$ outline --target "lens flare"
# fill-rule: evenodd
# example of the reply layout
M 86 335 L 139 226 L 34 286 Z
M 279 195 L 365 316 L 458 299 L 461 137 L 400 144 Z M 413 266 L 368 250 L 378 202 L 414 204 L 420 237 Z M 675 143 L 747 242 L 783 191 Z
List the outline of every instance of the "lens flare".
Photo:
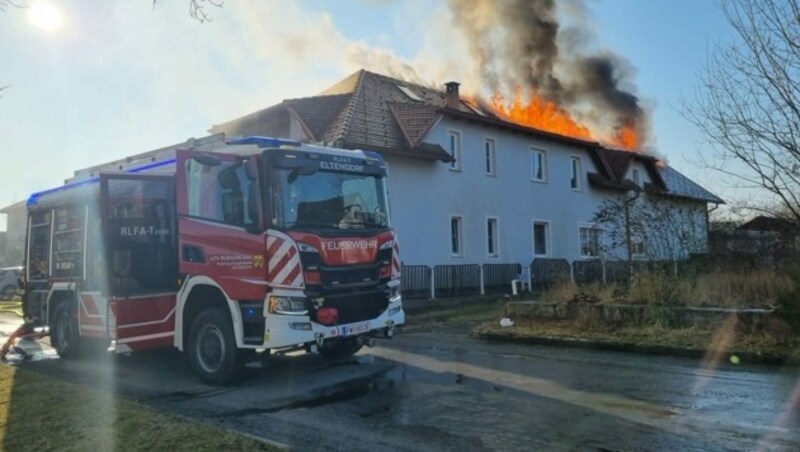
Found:
M 31 5 L 28 14 L 28 20 L 30 24 L 48 33 L 57 31 L 63 27 L 64 23 L 64 17 L 60 10 L 56 8 L 53 4 L 45 0 L 39 0 Z

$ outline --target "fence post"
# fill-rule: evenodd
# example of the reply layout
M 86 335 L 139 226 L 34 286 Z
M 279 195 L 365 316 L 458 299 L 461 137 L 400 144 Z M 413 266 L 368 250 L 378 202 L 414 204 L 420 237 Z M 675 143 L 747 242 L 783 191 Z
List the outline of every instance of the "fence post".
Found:
M 480 293 L 481 295 L 485 295 L 485 284 L 484 277 L 485 279 L 484 270 L 484 265 L 479 265 L 480 271 Z
M 569 264 L 570 274 L 570 282 L 573 284 L 575 284 L 575 270 L 574 272 L 575 262 L 578 262 L 574 260 L 572 264 Z
M 435 299 L 435 266 L 433 266 L 429 268 L 431 268 L 430 279 L 430 297 L 431 299 Z
M 607 284 L 607 274 L 606 261 L 603 259 L 601 259 L 602 274 L 602 278 L 603 284 Z

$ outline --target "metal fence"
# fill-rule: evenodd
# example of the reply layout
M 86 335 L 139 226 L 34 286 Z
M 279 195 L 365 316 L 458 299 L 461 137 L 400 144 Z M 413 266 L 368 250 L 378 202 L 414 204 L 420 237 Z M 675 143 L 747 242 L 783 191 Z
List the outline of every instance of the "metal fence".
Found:
M 543 290 L 567 281 L 571 281 L 571 268 L 569 262 L 565 259 L 558 259 L 538 258 L 533 260 L 531 266 L 532 288 L 538 290 Z
M 704 262 L 682 261 L 644 261 L 606 260 L 595 259 L 574 261 L 570 264 L 566 259 L 535 258 L 529 267 L 517 263 L 499 264 L 488 264 L 440 265 L 432 267 L 424 265 L 402 265 L 401 289 L 404 298 L 438 298 L 475 295 L 491 293 L 512 293 L 511 282 L 517 278 L 530 283 L 527 288 L 534 291 L 543 291 L 563 283 L 572 282 L 581 285 L 594 283 L 615 284 L 629 282 L 632 274 L 647 272 L 657 272 L 672 275 L 700 272 L 703 267 L 716 268 Z
M 512 281 L 519 278 L 522 271 L 522 264 L 483 264 L 483 277 L 484 293 L 489 293 L 508 292 Z
M 442 265 L 434 267 L 434 285 L 435 289 L 434 296 L 439 297 L 459 296 L 468 295 L 476 295 L 481 293 L 481 267 L 477 264 L 467 264 L 465 265 Z
M 572 263 L 572 273 L 575 282 L 579 284 L 588 284 L 596 282 L 602 282 L 606 279 L 604 264 L 599 260 L 579 260 Z
M 401 271 L 401 292 L 404 298 L 429 298 L 431 295 L 431 279 L 432 271 L 431 267 L 423 265 L 407 265 L 403 264 Z

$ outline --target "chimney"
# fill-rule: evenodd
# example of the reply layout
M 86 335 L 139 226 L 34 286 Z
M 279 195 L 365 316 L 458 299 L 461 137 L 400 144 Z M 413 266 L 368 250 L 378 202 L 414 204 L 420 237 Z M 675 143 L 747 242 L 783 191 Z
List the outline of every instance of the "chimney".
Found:
M 460 104 L 459 95 L 459 87 L 460 83 L 453 81 L 444 84 L 446 88 L 445 93 L 445 107 L 451 109 L 458 109 Z

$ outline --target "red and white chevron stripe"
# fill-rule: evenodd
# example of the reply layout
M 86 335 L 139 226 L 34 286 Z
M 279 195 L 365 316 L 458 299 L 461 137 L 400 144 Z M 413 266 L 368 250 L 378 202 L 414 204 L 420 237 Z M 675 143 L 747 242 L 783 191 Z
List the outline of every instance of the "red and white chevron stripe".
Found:
M 266 246 L 268 263 L 267 264 L 267 282 L 271 287 L 288 288 L 304 288 L 303 274 L 298 250 L 294 242 L 289 236 L 277 231 L 269 230 L 267 234 Z
M 399 244 L 397 239 L 395 236 L 393 247 L 392 259 L 391 278 L 394 279 L 400 278 L 401 272 L 401 263 L 399 257 Z

